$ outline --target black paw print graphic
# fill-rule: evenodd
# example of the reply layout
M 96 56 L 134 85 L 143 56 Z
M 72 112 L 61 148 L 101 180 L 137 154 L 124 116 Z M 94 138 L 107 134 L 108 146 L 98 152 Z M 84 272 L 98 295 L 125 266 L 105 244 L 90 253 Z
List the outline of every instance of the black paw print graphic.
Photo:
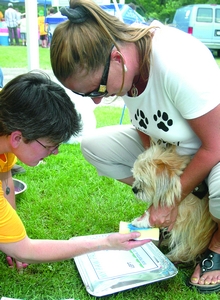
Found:
M 135 118 L 138 122 L 139 120 L 139 126 L 145 129 L 147 129 L 147 126 L 149 123 L 147 116 L 146 118 L 144 113 L 143 111 L 138 109 L 135 115 Z
M 159 121 L 159 123 L 157 123 L 157 127 L 162 130 L 166 132 L 169 131 L 169 127 L 173 125 L 173 120 L 171 119 L 169 119 L 168 114 L 165 112 L 161 113 L 161 112 L 159 109 L 157 112 L 157 116 L 155 113 L 153 117 L 156 123 L 157 122 Z

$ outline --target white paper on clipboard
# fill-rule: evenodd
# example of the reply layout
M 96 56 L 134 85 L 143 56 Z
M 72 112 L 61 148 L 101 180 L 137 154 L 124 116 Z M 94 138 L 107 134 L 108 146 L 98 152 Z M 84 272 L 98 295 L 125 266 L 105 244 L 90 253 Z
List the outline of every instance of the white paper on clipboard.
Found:
M 77 267 L 83 282 L 88 293 L 94 296 L 98 297 L 107 295 L 144 285 L 167 279 L 174 276 L 179 272 L 176 268 L 166 256 L 151 242 L 129 251 L 109 250 L 99 251 L 79 256 L 74 258 L 75 263 Z M 94 235 L 90 238 L 97 238 L 105 235 Z

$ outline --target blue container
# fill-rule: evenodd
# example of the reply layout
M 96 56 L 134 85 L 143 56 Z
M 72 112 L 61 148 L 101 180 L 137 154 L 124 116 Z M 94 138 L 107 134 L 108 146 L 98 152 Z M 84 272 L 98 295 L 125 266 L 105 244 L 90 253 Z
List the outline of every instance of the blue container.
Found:
M 8 29 L 6 28 L 0 28 L 0 45 L 5 46 L 9 46 L 9 42 Z
M 52 35 L 55 29 L 58 24 L 67 20 L 67 17 L 64 16 L 59 12 L 53 15 L 47 16 L 45 19 L 45 23 L 49 24 L 50 28 L 50 31 Z

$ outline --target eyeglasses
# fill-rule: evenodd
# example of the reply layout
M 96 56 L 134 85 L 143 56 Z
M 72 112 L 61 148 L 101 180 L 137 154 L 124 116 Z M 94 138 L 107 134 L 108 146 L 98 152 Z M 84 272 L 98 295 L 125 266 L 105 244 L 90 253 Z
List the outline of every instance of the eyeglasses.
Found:
M 106 96 L 108 93 L 106 85 L 107 85 L 108 76 L 109 72 L 111 56 L 112 48 L 113 50 L 114 45 L 112 45 L 110 54 L 106 63 L 102 76 L 100 84 L 98 89 L 95 90 L 87 93 L 83 93 L 77 92 L 73 90 L 71 91 L 83 97 L 89 97 L 93 98 L 102 97 Z
M 41 143 L 41 142 L 36 139 L 35 141 L 38 143 L 44 148 L 49 151 L 50 151 L 51 154 L 54 154 L 56 150 L 57 150 L 60 145 L 59 143 L 57 146 L 53 147 L 54 146 L 46 146 Z

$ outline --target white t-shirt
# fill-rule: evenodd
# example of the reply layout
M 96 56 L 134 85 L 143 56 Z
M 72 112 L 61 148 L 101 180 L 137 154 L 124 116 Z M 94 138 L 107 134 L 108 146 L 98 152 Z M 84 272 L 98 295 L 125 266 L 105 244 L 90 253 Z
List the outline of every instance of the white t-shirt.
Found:
M 220 70 L 211 53 L 199 40 L 177 29 L 160 24 L 160 28 L 156 29 L 152 42 L 152 50 L 149 80 L 145 91 L 140 95 L 136 97 L 132 97 L 124 96 L 123 98 L 127 107 L 128 107 L 132 124 L 139 130 L 145 133 L 155 140 L 160 139 L 163 141 L 177 145 L 177 151 L 181 154 L 194 154 L 200 146 L 201 142 L 188 124 L 187 119 L 193 119 L 205 114 L 217 106 L 220 102 Z
M 19 21 L 20 27 L 20 33 L 26 33 L 26 18 L 21 18 L 20 23 Z

